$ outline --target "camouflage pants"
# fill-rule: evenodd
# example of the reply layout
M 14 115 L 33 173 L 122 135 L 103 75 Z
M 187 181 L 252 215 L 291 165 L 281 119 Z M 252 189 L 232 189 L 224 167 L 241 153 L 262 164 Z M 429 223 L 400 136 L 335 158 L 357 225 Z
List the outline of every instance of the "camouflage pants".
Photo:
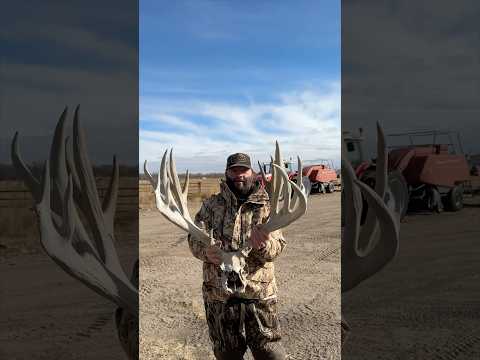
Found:
M 217 360 L 242 360 L 248 346 L 252 352 L 255 360 L 281 360 L 285 359 L 285 352 L 279 340 L 281 339 L 279 322 L 277 312 L 277 303 L 275 299 L 266 301 L 233 299 L 227 302 L 204 302 L 210 338 L 212 342 L 215 356 Z

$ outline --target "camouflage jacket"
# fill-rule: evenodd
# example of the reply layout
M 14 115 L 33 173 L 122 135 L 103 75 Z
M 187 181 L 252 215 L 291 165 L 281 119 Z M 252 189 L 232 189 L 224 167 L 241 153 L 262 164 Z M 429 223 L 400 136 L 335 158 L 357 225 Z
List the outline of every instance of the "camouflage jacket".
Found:
M 207 231 L 213 230 L 213 238 L 221 243 L 220 247 L 225 251 L 235 251 L 248 240 L 253 226 L 265 222 L 268 218 L 270 211 L 270 205 L 267 193 L 257 185 L 256 189 L 243 204 L 239 205 L 236 197 L 223 180 L 220 193 L 212 196 L 204 201 L 195 218 L 195 222 L 199 227 L 203 221 Z M 286 244 L 281 229 L 271 233 L 265 247 L 259 250 L 253 248 L 246 260 L 247 285 L 244 297 L 250 299 L 264 299 L 276 296 L 277 290 L 273 261 L 282 251 Z M 228 297 L 221 288 L 221 271 L 219 266 L 208 262 L 205 254 L 206 248 L 204 244 L 189 235 L 188 240 L 190 249 L 194 256 L 203 261 L 203 287 L 204 297 L 209 301 L 226 301 Z

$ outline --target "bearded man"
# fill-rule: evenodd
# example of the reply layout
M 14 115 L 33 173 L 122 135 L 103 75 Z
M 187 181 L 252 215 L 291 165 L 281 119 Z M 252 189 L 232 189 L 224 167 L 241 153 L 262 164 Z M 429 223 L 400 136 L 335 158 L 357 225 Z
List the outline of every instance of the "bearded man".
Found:
M 255 177 L 249 156 L 240 152 L 228 156 L 225 174 L 226 181 L 222 181 L 220 193 L 205 200 L 195 218 L 196 226 L 203 227 L 209 233 L 213 230 L 213 238 L 218 242 L 214 245 L 208 246 L 189 234 L 188 241 L 190 249 L 194 256 L 203 261 L 203 295 L 207 322 L 215 356 L 219 360 L 241 360 L 249 346 L 255 360 L 276 360 L 285 359 L 285 352 L 280 342 L 281 337 L 277 311 L 277 287 L 274 274 L 274 260 L 283 250 L 286 243 L 280 230 L 267 234 L 255 226 L 267 221 L 270 211 L 270 205 L 267 193 Z M 221 282 L 221 251 L 235 251 L 248 242 L 252 248 L 247 258 L 245 267 L 247 283 L 244 293 L 229 295 L 223 290 Z

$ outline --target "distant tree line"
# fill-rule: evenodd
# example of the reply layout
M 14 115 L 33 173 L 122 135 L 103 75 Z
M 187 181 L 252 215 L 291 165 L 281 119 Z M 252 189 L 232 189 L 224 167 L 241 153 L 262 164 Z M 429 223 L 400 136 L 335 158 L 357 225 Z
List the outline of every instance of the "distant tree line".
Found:
M 14 167 L 10 164 L 0 163 L 0 180 L 19 180 L 17 173 Z M 112 164 L 108 165 L 101 165 L 93 167 L 94 173 L 96 177 L 107 177 L 111 176 L 112 170 Z M 39 179 L 43 176 L 44 162 L 34 162 L 29 164 L 28 163 L 29 168 L 34 176 Z M 120 165 L 119 170 L 121 176 L 130 177 L 134 177 L 138 176 L 138 168 L 130 166 L 124 166 Z
M 190 173 L 190 178 L 204 178 L 202 177 L 209 178 L 220 178 L 224 177 L 224 173 L 192 173 L 191 175 Z M 147 176 L 143 173 L 139 175 L 140 180 L 148 180 Z M 182 180 L 185 178 L 185 173 L 180 173 L 182 174 L 178 174 L 179 179 Z M 151 175 L 155 178 L 157 178 L 158 174 L 159 173 L 152 173 Z

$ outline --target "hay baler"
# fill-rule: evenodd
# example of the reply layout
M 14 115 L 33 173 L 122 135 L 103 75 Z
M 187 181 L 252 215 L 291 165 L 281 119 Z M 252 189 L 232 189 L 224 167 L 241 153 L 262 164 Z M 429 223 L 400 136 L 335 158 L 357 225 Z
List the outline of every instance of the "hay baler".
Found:
M 318 160 L 308 161 L 315 164 L 305 165 L 302 172 L 303 177 L 309 179 L 311 186 L 311 191 L 321 193 L 332 193 L 335 191 L 339 184 L 337 173 L 333 165 L 333 161 L 325 159 L 316 159 Z
M 389 146 L 389 168 L 399 170 L 407 181 L 410 197 L 409 208 L 422 208 L 434 211 L 441 211 L 444 207 L 451 211 L 458 211 L 462 209 L 463 203 L 464 183 L 470 179 L 470 168 L 466 157 L 463 152 L 463 146 L 458 132 L 448 131 L 427 130 L 388 134 L 389 142 L 394 145 Z
M 432 211 L 441 211 L 444 207 L 452 211 L 459 211 L 463 206 L 464 183 L 469 179 L 469 167 L 458 132 L 448 131 L 427 130 L 425 131 L 410 131 L 391 134 L 387 135 L 389 147 L 389 184 L 403 209 L 402 216 L 406 213 L 407 209 L 426 209 Z M 362 143 L 364 140 L 361 128 L 358 136 L 354 136 L 349 133 L 344 133 L 344 141 L 348 157 L 355 169 L 358 178 L 372 187 L 375 187 L 375 160 L 370 161 L 365 159 Z

